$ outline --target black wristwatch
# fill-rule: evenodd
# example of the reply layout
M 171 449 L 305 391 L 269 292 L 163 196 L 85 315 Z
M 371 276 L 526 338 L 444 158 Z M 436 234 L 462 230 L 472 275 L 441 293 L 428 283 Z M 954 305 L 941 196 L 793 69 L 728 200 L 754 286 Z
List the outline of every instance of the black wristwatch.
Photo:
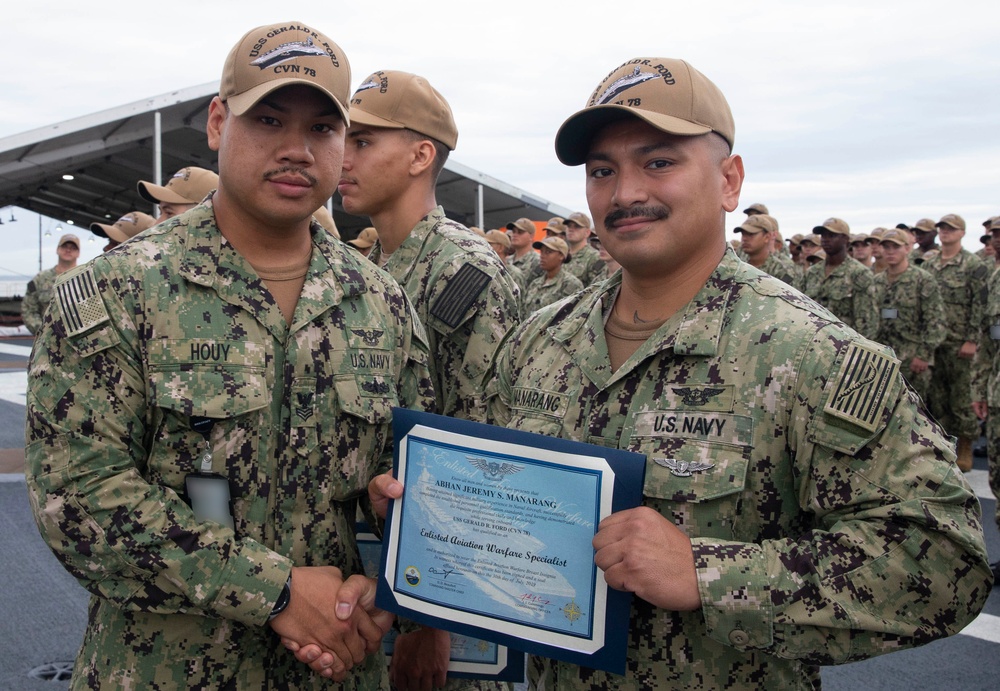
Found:
M 269 616 L 269 621 L 272 620 L 286 609 L 290 602 L 291 573 L 288 577 L 279 596 Z

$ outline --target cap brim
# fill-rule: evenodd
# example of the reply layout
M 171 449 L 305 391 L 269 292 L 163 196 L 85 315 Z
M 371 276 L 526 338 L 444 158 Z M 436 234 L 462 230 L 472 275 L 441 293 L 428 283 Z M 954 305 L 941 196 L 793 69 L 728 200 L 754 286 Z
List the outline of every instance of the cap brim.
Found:
M 160 186 L 140 180 L 137 184 L 137 188 L 140 195 L 145 200 L 155 204 L 167 203 L 176 204 L 190 204 L 195 203 L 181 196 L 175 192 L 164 186 Z
M 576 113 L 566 120 L 557 132 L 555 143 L 556 155 L 563 164 L 572 166 L 584 164 L 586 159 L 591 141 L 598 130 L 611 123 L 634 117 L 642 120 L 659 130 L 671 134 L 682 136 L 695 136 L 712 132 L 711 128 L 674 117 L 640 109 L 613 104 L 588 107 Z
M 292 85 L 301 84 L 312 88 L 320 92 L 332 101 L 346 124 L 350 125 L 351 121 L 347 108 L 329 91 L 319 86 L 315 81 L 299 78 L 287 78 L 267 81 L 240 94 L 229 97 L 226 102 L 231 112 L 240 117 L 267 95 L 281 88 Z
M 352 109 L 352 124 L 393 129 L 403 129 L 405 126 L 401 124 L 372 114 L 357 108 Z
M 100 237 L 105 238 L 109 238 L 108 231 L 113 227 L 108 225 L 97 223 L 95 222 L 90 225 L 90 232 Z

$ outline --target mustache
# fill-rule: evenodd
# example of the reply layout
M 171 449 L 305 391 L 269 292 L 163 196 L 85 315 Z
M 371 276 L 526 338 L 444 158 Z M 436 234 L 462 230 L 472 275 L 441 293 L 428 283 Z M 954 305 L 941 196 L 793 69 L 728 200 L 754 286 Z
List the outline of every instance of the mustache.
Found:
M 631 218 L 644 217 L 656 220 L 660 220 L 668 217 L 669 213 L 667 209 L 661 206 L 639 206 L 613 211 L 606 215 L 604 222 L 605 227 L 610 227 L 619 221 Z
M 301 167 L 293 166 L 283 166 L 281 168 L 265 172 L 263 176 L 265 180 L 269 180 L 274 177 L 288 173 L 299 175 L 313 185 L 317 184 L 317 179 Z

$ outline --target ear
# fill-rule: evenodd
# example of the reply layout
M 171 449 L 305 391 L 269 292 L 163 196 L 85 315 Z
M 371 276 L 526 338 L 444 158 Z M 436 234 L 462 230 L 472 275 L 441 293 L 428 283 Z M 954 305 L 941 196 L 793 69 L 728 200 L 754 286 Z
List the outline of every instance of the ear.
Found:
M 731 155 L 722 162 L 721 167 L 721 172 L 723 176 L 723 208 L 728 212 L 733 212 L 738 206 L 743 181 L 745 176 L 742 158 L 738 155 Z
M 414 147 L 412 150 L 412 157 L 410 167 L 410 175 L 415 177 L 421 176 L 426 171 L 433 168 L 436 156 L 436 150 L 432 142 L 426 139 L 422 139 L 414 142 Z
M 226 119 L 229 113 L 224 102 L 217 96 L 210 102 L 208 117 L 206 127 L 206 131 L 209 148 L 214 151 L 218 151 Z

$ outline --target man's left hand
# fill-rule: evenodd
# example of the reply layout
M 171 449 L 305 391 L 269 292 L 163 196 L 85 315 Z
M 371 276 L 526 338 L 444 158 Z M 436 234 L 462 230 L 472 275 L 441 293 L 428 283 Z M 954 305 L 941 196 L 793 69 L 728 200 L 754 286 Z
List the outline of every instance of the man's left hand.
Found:
M 658 607 L 678 611 L 693 611 L 702 607 L 690 539 L 670 521 L 649 507 L 639 507 L 612 514 L 601 522 L 593 542 L 596 565 L 604 571 L 607 584 L 615 589 L 630 592 Z

